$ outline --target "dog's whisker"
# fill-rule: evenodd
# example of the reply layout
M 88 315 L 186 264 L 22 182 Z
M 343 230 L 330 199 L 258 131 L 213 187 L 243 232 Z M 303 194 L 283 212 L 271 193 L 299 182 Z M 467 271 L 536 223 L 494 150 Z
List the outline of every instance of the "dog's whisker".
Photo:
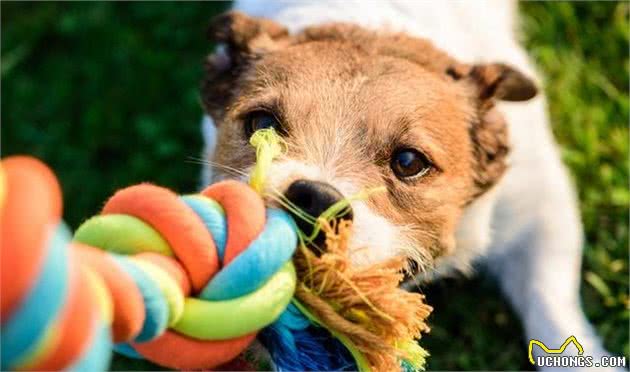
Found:
M 297 217 L 301 219 L 310 224 L 315 224 L 316 220 L 310 215 L 302 210 L 294 204 L 289 201 L 286 197 L 278 196 L 280 195 L 269 194 L 268 197 L 275 201 L 285 208 L 293 213 Z
M 240 169 L 239 169 L 223 164 L 210 160 L 201 158 L 189 157 L 189 160 L 191 160 L 194 162 L 198 162 L 198 163 L 203 165 L 207 165 L 225 170 L 229 170 L 236 174 L 246 176 L 249 174 L 248 173 Z
M 242 170 L 223 164 L 219 163 L 206 159 L 191 157 L 190 156 L 187 160 L 193 163 L 198 164 L 204 165 L 219 169 L 227 172 L 234 176 L 248 177 L 249 175 L 248 173 Z
M 437 239 L 436 235 L 420 228 L 409 225 L 401 225 L 399 229 L 397 240 L 395 244 L 398 248 L 397 251 L 407 259 L 415 264 L 416 268 L 415 272 L 408 271 L 409 274 L 415 274 L 424 272 L 433 264 L 433 258 L 431 254 L 431 250 L 426 247 L 421 241 L 421 237 L 430 237 L 431 241 Z

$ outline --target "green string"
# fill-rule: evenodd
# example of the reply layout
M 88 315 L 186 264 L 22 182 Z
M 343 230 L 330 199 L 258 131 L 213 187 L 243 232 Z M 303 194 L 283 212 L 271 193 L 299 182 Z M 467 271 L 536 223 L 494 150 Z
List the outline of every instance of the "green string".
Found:
M 250 139 L 250 144 L 256 149 L 256 164 L 250 178 L 249 182 L 251 187 L 261 195 L 264 189 L 265 180 L 272 163 L 275 158 L 285 151 L 286 145 L 273 128 L 257 130 Z

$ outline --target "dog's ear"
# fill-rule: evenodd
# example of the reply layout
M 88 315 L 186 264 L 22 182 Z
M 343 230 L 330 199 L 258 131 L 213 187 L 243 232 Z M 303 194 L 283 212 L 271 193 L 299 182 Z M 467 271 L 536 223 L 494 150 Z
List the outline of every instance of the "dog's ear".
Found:
M 508 155 L 510 148 L 510 144 L 507 124 L 503 116 L 496 107 L 488 107 L 483 112 L 479 112 L 479 116 L 474 121 L 471 125 L 469 130 L 473 154 L 473 178 L 475 185 L 475 189 L 472 197 L 474 198 L 484 193 L 494 185 L 495 185 L 508 168 Z
M 208 56 L 205 62 L 205 74 L 201 88 L 202 101 L 207 112 L 217 120 L 223 109 L 233 97 L 239 76 L 251 63 L 263 55 L 279 48 L 283 41 L 288 40 L 288 31 L 284 26 L 267 19 L 250 17 L 240 12 L 232 11 L 217 16 L 211 20 L 207 33 L 209 40 L 217 45 L 216 52 Z
M 451 66 L 446 72 L 454 79 L 465 81 L 472 86 L 474 99 L 477 105 L 477 114 L 470 128 L 470 134 L 474 156 L 474 180 L 476 187 L 475 197 L 482 194 L 497 182 L 508 168 L 507 157 L 510 147 L 507 124 L 502 114 L 495 106 L 496 100 L 513 101 L 524 101 L 533 98 L 537 93 L 537 89 L 534 83 L 522 73 L 511 67 L 504 64 L 495 63 L 469 66 L 460 64 Z
M 225 44 L 232 53 L 241 54 L 263 53 L 267 51 L 275 49 L 277 40 L 288 36 L 288 30 L 283 26 L 273 21 L 263 18 L 254 18 L 237 11 L 231 11 L 217 16 L 211 20 L 207 34 L 210 41 L 221 44 Z
M 536 85 L 527 77 L 519 71 L 505 64 L 496 63 L 494 64 L 474 65 L 468 76 L 475 81 L 479 89 L 478 93 L 481 100 L 493 98 L 500 100 L 511 101 L 524 101 L 533 98 L 537 93 Z
M 471 66 L 465 65 L 455 65 L 447 69 L 447 73 L 456 80 L 466 80 L 473 84 L 476 90 L 477 98 L 482 102 L 493 99 L 508 101 L 526 101 L 536 96 L 538 90 L 534 82 L 519 71 L 505 64 L 499 63 L 493 63 L 489 64 L 480 64 Z

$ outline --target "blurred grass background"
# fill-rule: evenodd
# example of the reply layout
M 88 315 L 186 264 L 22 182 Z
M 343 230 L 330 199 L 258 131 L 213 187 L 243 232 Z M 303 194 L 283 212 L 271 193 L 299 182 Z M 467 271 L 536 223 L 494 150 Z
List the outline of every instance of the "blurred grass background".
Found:
M 212 48 L 204 38 L 205 26 L 212 15 L 229 7 L 228 3 L 1 3 L 1 151 L 3 156 L 22 152 L 42 158 L 56 171 L 65 193 L 65 220 L 75 229 L 83 219 L 95 214 L 116 188 L 147 180 L 185 193 L 197 189 L 200 169 L 190 158 L 200 156 L 202 143 L 199 129 L 200 107 L 198 93 L 202 59 Z M 628 296 L 628 209 L 630 204 L 628 134 L 629 101 L 628 90 L 629 3 L 625 2 L 522 2 L 523 41 L 544 75 L 555 136 L 561 145 L 563 157 L 578 187 L 586 239 L 582 292 L 585 309 L 610 351 L 630 356 L 628 326 L 630 302 Z M 430 369 L 529 369 L 521 326 L 491 280 L 482 274 L 474 279 L 455 279 L 426 288 L 429 302 L 437 308 L 431 319 L 433 330 L 423 341 L 432 354 L 428 364 Z M 130 369 L 144 366 L 118 358 L 112 367 Z

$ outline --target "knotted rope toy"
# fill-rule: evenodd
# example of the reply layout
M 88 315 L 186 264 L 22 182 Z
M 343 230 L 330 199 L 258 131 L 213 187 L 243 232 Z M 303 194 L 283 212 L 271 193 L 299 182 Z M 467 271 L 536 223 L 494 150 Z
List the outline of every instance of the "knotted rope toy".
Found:
M 112 349 L 131 357 L 142 358 L 166 367 L 180 369 L 214 369 L 241 354 L 257 337 L 270 354 L 272 366 L 280 370 L 363 370 L 422 369 L 426 353 L 416 342 L 427 328 L 423 321 L 431 310 L 423 301 L 423 296 L 398 289 L 404 260 L 396 259 L 369 267 L 355 268 L 349 264 L 347 250 L 351 227 L 346 221 L 336 226 L 324 216 L 314 220 L 326 234 L 326 245 L 322 254 L 315 254 L 307 246 L 310 239 L 299 232 L 292 218 L 282 210 L 265 207 L 262 193 L 266 169 L 282 146 L 273 132 L 262 131 L 253 138 L 258 160 L 249 185 L 233 181 L 220 182 L 195 195 L 179 196 L 164 188 L 149 184 L 132 186 L 116 192 L 105 204 L 101 213 L 82 224 L 72 237 L 61 220 L 61 191 L 53 173 L 39 161 L 26 157 L 11 157 L 0 163 L 1 291 L 1 369 L 57 370 L 67 369 L 91 371 L 107 369 Z M 328 214 L 343 211 L 343 205 L 335 205 Z

